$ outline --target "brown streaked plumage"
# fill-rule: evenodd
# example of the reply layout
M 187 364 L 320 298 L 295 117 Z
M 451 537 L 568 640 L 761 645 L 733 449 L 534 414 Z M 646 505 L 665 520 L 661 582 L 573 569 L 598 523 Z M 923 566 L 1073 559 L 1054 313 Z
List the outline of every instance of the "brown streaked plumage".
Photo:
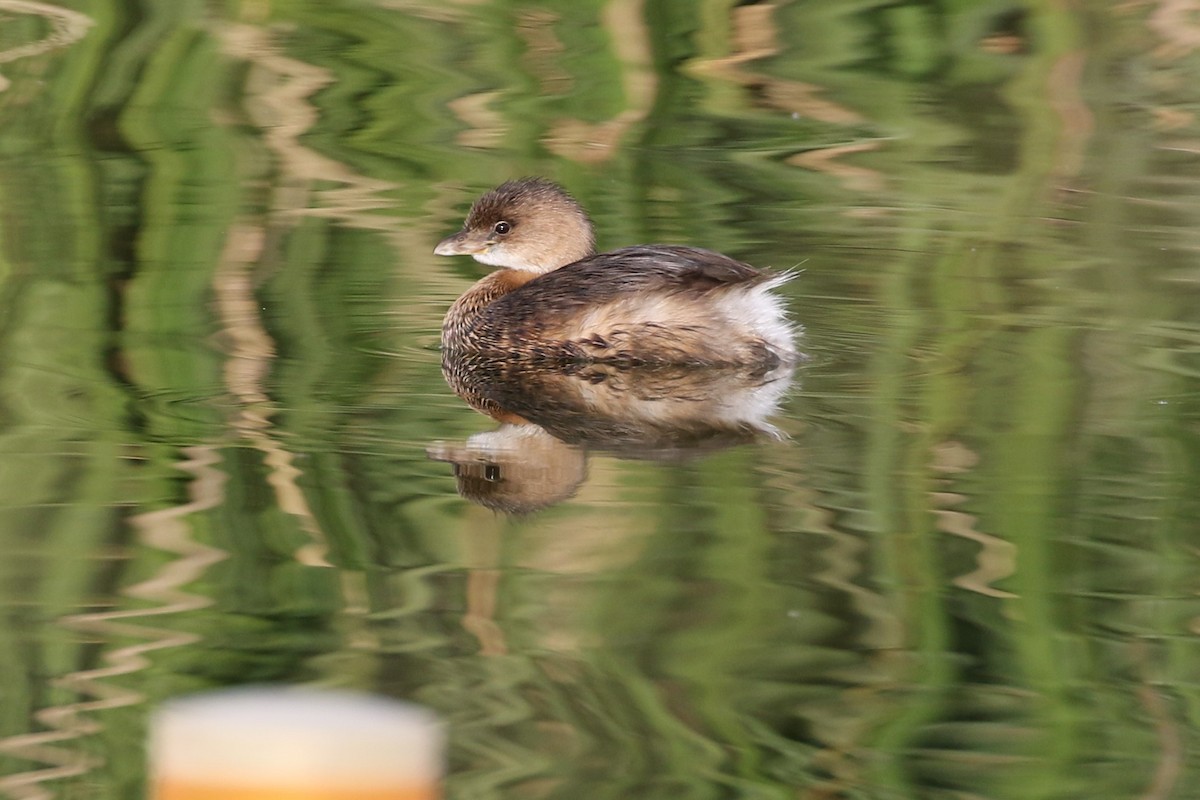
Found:
M 535 178 L 507 182 L 475 201 L 462 231 L 443 240 L 434 252 L 444 255 L 468 254 L 483 263 L 503 268 L 475 284 L 452 305 L 443 323 L 442 344 L 447 360 L 466 353 L 560 362 L 696 365 L 748 365 L 765 369 L 795 360 L 794 328 L 785 318 L 782 301 L 770 292 L 789 276 L 765 272 L 713 251 L 684 246 L 640 245 L 595 255 L 592 224 L 579 204 L 556 184 Z

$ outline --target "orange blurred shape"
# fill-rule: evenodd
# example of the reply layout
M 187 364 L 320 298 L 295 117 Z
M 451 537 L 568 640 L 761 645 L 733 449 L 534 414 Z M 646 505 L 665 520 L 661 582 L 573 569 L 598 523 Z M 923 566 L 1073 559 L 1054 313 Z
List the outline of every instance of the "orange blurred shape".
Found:
M 436 800 L 440 795 L 443 741 L 442 727 L 429 711 L 390 699 L 337 691 L 278 688 L 248 688 L 214 692 L 168 702 L 152 718 L 150 738 L 150 800 Z
M 166 779 L 159 782 L 153 789 L 151 797 L 155 800 L 434 800 L 440 796 L 436 786 L 414 787 L 406 789 L 401 787 L 374 789 L 349 789 L 333 786 L 323 788 L 317 787 L 298 788 L 278 787 L 249 787 L 226 784 L 185 782 Z

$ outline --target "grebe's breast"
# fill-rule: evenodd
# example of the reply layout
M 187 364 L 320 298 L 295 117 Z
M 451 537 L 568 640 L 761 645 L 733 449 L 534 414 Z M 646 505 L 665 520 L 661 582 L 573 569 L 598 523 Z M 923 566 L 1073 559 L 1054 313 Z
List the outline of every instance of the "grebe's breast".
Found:
M 458 302 L 447 317 L 447 330 L 458 316 L 453 336 L 443 337 L 446 348 L 563 360 L 688 364 L 769 363 L 794 360 L 795 328 L 787 321 L 782 300 L 770 291 L 788 279 L 787 275 L 766 273 L 714 251 L 678 246 L 637 246 L 595 255 L 538 276 L 506 291 L 485 284 L 499 274 L 486 278 Z

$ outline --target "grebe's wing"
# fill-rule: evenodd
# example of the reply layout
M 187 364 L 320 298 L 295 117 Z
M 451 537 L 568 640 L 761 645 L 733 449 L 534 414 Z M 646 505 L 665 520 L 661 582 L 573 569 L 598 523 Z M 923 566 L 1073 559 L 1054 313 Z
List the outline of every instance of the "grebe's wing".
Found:
M 591 283 L 614 284 L 616 291 L 645 290 L 685 290 L 704 291 L 727 286 L 755 283 L 770 278 L 770 274 L 718 252 L 695 247 L 660 245 L 638 245 L 592 256 L 543 276 L 548 278 L 560 272 L 567 281 L 585 280 Z
M 684 246 L 640 245 L 591 256 L 542 275 L 524 285 L 518 293 L 505 298 L 533 313 L 570 312 L 582 306 L 592 306 L 605 303 L 620 295 L 631 293 L 672 293 L 703 294 L 728 288 L 752 286 L 778 277 L 714 251 Z M 510 307 L 504 310 L 510 314 L 517 309 Z

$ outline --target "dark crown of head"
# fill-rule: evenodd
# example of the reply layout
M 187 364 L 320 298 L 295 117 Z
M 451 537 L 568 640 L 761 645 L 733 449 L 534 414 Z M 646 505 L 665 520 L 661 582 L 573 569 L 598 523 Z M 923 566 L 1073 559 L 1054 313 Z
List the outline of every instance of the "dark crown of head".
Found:
M 479 198 L 472 207 L 468 219 L 468 227 L 491 224 L 497 220 L 519 213 L 526 204 L 540 202 L 566 205 L 579 210 L 579 204 L 559 185 L 543 178 L 529 177 L 506 182 Z

